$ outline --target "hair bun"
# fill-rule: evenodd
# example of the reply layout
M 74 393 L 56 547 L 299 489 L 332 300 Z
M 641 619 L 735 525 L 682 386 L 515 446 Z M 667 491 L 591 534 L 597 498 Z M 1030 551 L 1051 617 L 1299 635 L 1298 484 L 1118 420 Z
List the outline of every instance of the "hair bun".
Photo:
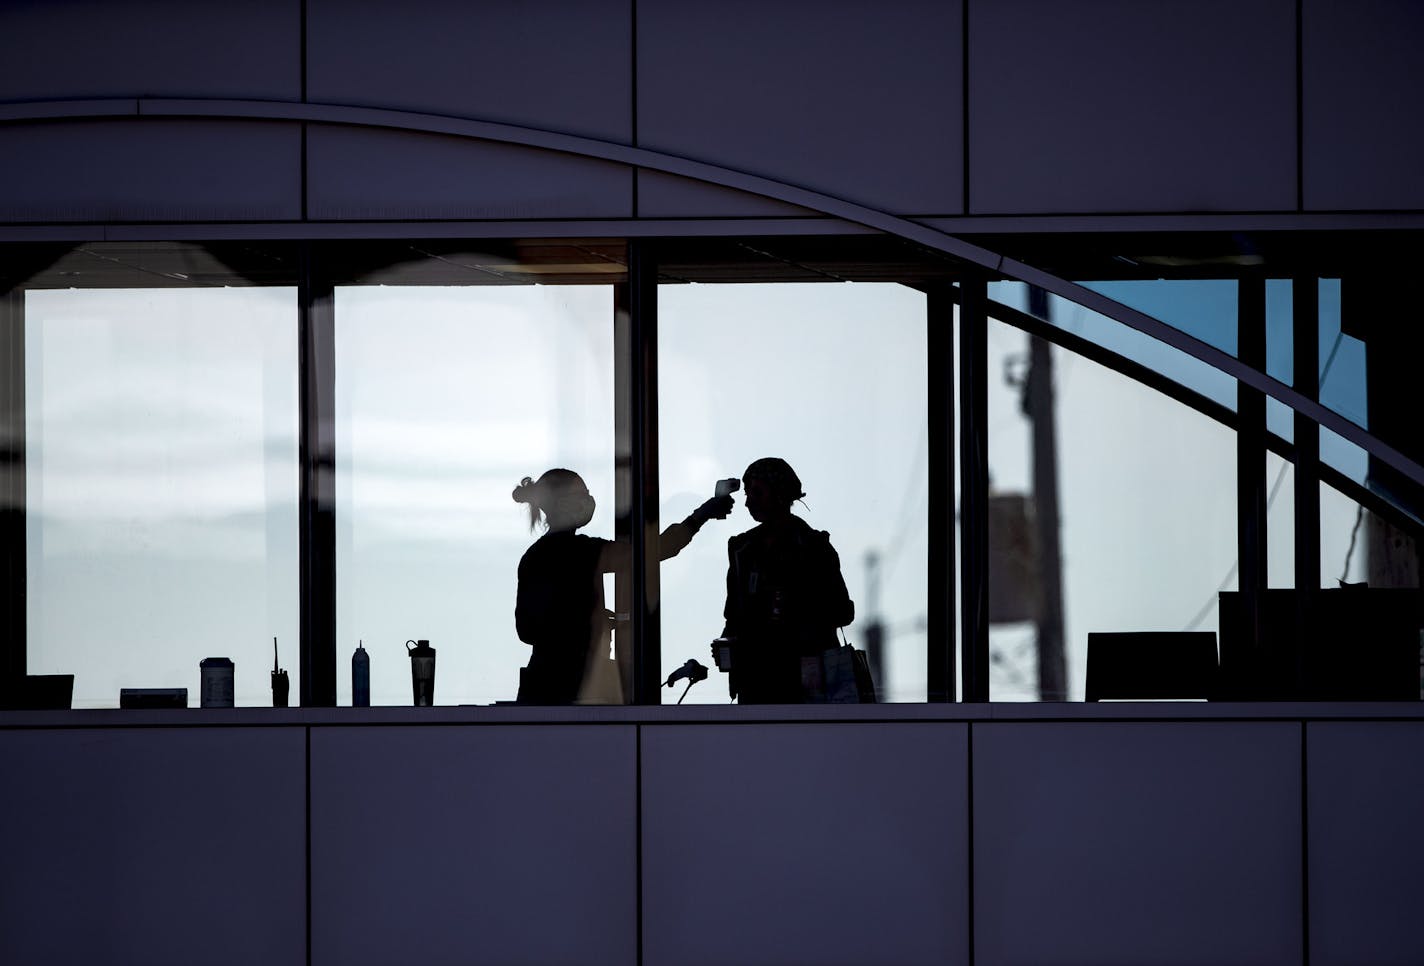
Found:
M 533 479 L 527 476 L 522 479 L 520 483 L 512 492 L 512 497 L 515 502 L 522 503 L 533 503 Z

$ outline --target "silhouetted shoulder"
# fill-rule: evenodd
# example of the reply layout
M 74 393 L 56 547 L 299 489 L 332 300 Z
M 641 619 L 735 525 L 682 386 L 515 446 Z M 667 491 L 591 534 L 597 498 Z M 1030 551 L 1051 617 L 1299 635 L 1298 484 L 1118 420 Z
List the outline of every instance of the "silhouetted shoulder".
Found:
M 729 553 L 734 554 L 750 545 L 754 544 L 759 538 L 762 527 L 758 526 L 750 530 L 731 536 L 728 540 Z
M 798 540 L 816 546 L 830 546 L 830 536 L 828 531 L 816 530 L 802 519 L 793 515 L 792 519 L 795 525 Z

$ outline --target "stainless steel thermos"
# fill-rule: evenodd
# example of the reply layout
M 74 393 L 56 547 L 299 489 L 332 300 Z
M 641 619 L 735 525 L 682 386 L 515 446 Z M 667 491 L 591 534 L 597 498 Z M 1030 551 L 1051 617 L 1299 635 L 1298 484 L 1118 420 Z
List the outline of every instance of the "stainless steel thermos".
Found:
M 230 708 L 234 706 L 234 664 L 228 657 L 210 657 L 200 661 L 200 708 Z
M 429 645 L 429 640 L 408 640 L 406 644 L 411 661 L 412 684 L 414 705 L 418 707 L 428 707 L 433 705 L 436 650 Z

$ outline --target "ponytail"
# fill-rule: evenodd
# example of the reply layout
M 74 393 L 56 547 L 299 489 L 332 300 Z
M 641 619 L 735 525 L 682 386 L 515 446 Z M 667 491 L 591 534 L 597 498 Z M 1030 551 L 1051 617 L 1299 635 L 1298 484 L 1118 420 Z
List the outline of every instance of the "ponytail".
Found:
M 532 533 L 540 519 L 541 509 L 538 497 L 538 487 L 532 478 L 525 476 L 512 492 L 514 502 L 528 504 L 529 524 Z

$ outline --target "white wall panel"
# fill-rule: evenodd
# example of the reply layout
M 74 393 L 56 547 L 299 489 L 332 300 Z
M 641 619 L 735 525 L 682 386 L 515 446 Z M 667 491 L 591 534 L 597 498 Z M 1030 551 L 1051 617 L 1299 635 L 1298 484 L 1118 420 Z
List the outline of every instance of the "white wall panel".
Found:
M 317 220 L 364 219 L 481 219 L 629 217 L 632 209 L 632 171 L 621 165 L 532 148 L 443 136 L 366 128 L 314 125 L 308 131 L 308 216 Z
M 650 966 L 723 966 L 730 963 L 787 964 L 951 964 L 968 962 L 966 728 L 964 724 L 854 724 L 808 725 L 646 726 L 642 741 L 644 962 Z
M 1424 129 L 1419 122 L 1424 96 L 1424 4 L 1414 0 L 1305 0 L 1303 8 L 1303 138 L 1304 200 L 1307 210 L 1424 208 Z
M 1295 0 L 1074 0 L 970 0 L 969 128 L 970 213 L 1165 212 L 1293 210 L 1296 206 Z
M 183 966 L 306 963 L 304 736 L 300 728 L 0 731 L 0 775 L 5 776 L 0 815 L 5 844 L 0 869 L 0 962 L 11 964 L 136 963 Z
M 5 54 L 0 59 L 0 101 L 96 97 L 218 97 L 298 100 L 301 95 L 301 0 L 248 0 L 198 3 L 188 0 L 7 0 L 0 4 L 0 37 L 5 38 Z
M 770 4 L 749 0 L 640 0 L 637 6 L 638 70 L 637 136 L 639 145 L 762 175 L 899 213 L 952 214 L 963 211 L 961 7 L 957 0 L 791 0 Z M 716 199 L 701 191 L 684 191 L 678 183 L 654 177 L 639 185 L 639 214 L 647 216 L 738 215 L 751 211 L 745 197 Z
M 1302 955 L 1300 725 L 1293 723 L 1008 723 L 975 725 L 973 750 L 975 935 L 976 963 L 1102 966 L 1299 963 Z
M 1424 783 L 1419 776 L 1419 762 L 1424 760 L 1424 722 L 1319 722 L 1308 725 L 1308 817 L 1310 945 L 1312 966 L 1402 965 L 1424 963 L 1424 934 L 1420 928 L 1419 911 L 1424 904 Z
M 314 729 L 311 741 L 312 875 L 312 962 L 321 966 L 376 964 L 628 964 L 636 958 L 636 737 L 632 726 L 429 726 Z
M 125 119 L 45 124 L 11 124 L 0 126 L 0 221 L 192 221 L 284 220 L 300 218 L 300 125 L 274 122 Z
M 308 0 L 308 97 L 314 101 L 401 109 L 498 121 L 626 142 L 631 136 L 632 86 L 631 8 L 628 0 L 542 0 L 536 3 L 473 3 L 468 0 Z

